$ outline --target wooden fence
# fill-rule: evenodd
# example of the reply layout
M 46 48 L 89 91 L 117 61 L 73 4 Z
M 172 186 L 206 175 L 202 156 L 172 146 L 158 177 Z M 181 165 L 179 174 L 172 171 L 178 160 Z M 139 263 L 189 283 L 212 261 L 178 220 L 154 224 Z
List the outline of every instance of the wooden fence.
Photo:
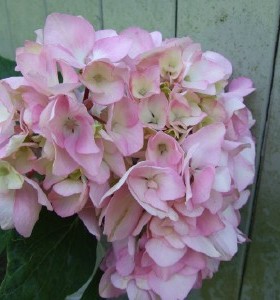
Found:
M 140 26 L 148 30 L 160 30 L 165 37 L 188 36 L 201 43 L 204 50 L 212 50 L 222 53 L 232 62 L 235 69 L 234 76 L 242 75 L 253 79 L 257 91 L 247 99 L 247 104 L 251 109 L 257 122 L 253 130 L 257 141 L 257 173 L 255 183 L 252 188 L 251 199 L 242 214 L 243 220 L 240 228 L 251 238 L 252 242 L 241 246 L 238 254 L 232 262 L 222 264 L 221 271 L 216 274 L 212 280 L 205 281 L 203 288 L 191 294 L 190 299 L 219 299 L 234 300 L 238 299 L 271 300 L 280 299 L 280 108 L 280 50 L 278 49 L 280 0 L 124 0 L 0 0 L 0 55 L 13 60 L 16 47 L 21 46 L 25 39 L 34 39 L 33 30 L 42 27 L 46 16 L 53 11 L 82 15 L 93 23 L 96 29 L 109 28 L 120 30 L 129 26 Z

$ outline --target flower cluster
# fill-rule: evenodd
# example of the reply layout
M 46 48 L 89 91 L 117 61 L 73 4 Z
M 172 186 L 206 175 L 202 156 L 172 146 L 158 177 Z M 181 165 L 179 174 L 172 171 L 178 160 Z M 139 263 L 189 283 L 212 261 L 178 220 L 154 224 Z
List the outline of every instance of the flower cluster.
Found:
M 243 98 L 254 90 L 250 79 L 240 78 L 227 82 L 232 72 L 231 63 L 220 54 L 210 51 L 202 52 L 200 45 L 187 38 L 162 39 L 161 32 L 148 32 L 139 28 L 129 28 L 119 33 L 113 30 L 95 30 L 85 18 L 55 13 L 48 16 L 44 28 L 37 31 L 36 42 L 26 41 L 24 47 L 17 49 L 16 57 L 17 69 L 23 76 L 4 79 L 0 83 L 0 223 L 2 229 L 15 228 L 22 236 L 29 237 L 43 205 L 63 218 L 77 214 L 90 232 L 98 238 L 103 234 L 112 245 L 101 266 L 104 272 L 100 284 L 100 295 L 105 298 L 115 297 L 126 292 L 130 299 L 184 299 L 192 288 L 199 287 L 203 279 L 211 277 L 218 268 L 220 262 L 230 260 L 237 251 L 237 243 L 247 240 L 238 229 L 240 219 L 239 210 L 247 201 L 249 194 L 247 187 L 253 182 L 255 148 L 250 129 L 254 122 L 250 112 L 243 103 Z

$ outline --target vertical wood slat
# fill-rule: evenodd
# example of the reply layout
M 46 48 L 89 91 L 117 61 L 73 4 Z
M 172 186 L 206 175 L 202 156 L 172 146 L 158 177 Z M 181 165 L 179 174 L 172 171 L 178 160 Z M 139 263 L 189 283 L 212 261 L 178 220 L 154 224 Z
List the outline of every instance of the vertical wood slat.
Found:
M 12 58 L 13 54 L 10 32 L 8 18 L 7 9 L 7 5 L 6 0 L 1 0 L 3 1 L 0 1 L 0 47 L 0 56 L 2 56 L 6 58 Z
M 260 147 L 264 130 L 273 62 L 274 49 L 278 24 L 279 0 L 273 0 L 265 2 L 260 0 L 234 1 L 228 0 L 222 1 L 216 0 L 212 1 L 200 0 L 193 1 L 189 0 L 178 0 L 177 31 L 179 36 L 184 36 L 189 35 L 197 42 L 202 44 L 203 49 L 216 51 L 224 55 L 232 62 L 235 70 L 234 77 L 241 76 L 246 76 L 252 78 L 257 89 L 253 96 L 248 97 L 246 103 L 250 108 L 257 122 L 253 130 L 257 140 L 257 157 L 256 161 L 258 166 L 260 158 Z M 202 289 L 193 293 L 190 299 L 223 299 L 234 300 L 238 298 L 241 281 L 246 245 L 240 247 L 239 253 L 232 262 L 222 264 L 221 271 L 216 274 L 213 279 L 205 282 Z M 253 196 L 243 213 L 243 222 L 240 227 L 248 235 L 253 205 Z M 252 197 L 254 194 L 255 186 L 252 187 Z
M 95 29 L 97 30 L 102 28 L 102 23 L 101 0 L 78 0 L 80 1 L 74 0 L 61 1 L 53 0 L 44 0 L 46 4 L 47 14 L 54 12 L 58 12 L 76 15 L 80 15 L 87 19 L 90 23 L 91 22 Z
M 280 130 L 280 103 L 279 99 L 280 89 L 280 45 L 278 41 L 278 47 L 272 91 L 270 101 L 270 107 L 268 117 L 265 150 L 263 151 L 264 155 L 261 166 L 261 173 L 256 205 L 255 214 L 252 226 L 252 242 L 249 246 L 248 254 L 241 293 L 241 300 L 246 300 L 279 299 L 280 295 L 280 286 L 279 282 L 280 276 L 280 226 L 279 218 L 280 206 Z
M 15 0 L 7 0 L 8 17 L 10 22 L 11 38 L 13 52 L 11 57 L 14 61 L 15 53 L 15 49 L 23 45 L 25 40 L 34 40 L 36 36 L 35 37 L 34 31 L 39 28 L 42 28 L 46 15 L 46 11 L 45 7 L 44 0 L 36 0 L 38 1 L 28 0 L 21 1 Z
M 103 12 L 104 28 L 113 28 L 119 31 L 131 26 L 139 26 L 147 30 L 152 31 L 158 30 L 162 32 L 164 37 L 175 37 L 175 24 L 176 4 L 176 0 L 124 0 L 120 1 L 110 0 L 103 0 Z
M 58 12 L 69 13 L 75 15 L 81 15 L 88 19 L 93 25 L 95 29 L 101 29 L 102 27 L 101 0 L 82 0 L 78 1 L 74 0 L 61 1 L 51 0 L 24 0 L 20 1 L 16 0 L 2 0 L 0 3 L 0 55 L 13 60 L 15 59 L 15 52 L 16 48 L 22 46 L 25 40 L 34 40 L 35 36 L 34 31 L 37 29 L 42 27 L 48 14 L 52 12 Z

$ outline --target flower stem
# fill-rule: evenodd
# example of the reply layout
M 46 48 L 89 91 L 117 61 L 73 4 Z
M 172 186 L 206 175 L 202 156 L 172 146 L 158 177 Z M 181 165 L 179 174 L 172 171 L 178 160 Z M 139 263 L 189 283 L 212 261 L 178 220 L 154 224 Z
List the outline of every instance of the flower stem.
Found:
M 89 94 L 89 90 L 86 86 L 85 89 L 85 90 L 83 98 L 83 102 L 88 99 Z

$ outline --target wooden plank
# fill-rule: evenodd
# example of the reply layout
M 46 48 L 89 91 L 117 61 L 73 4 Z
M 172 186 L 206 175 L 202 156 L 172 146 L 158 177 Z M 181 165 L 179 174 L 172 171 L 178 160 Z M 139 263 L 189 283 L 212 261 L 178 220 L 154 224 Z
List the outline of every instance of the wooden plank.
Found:
M 80 15 L 82 16 L 91 22 L 95 29 L 101 29 L 102 27 L 102 19 L 101 4 L 101 0 L 78 0 L 80 1 L 74 0 L 61 1 L 55 0 L 45 0 L 47 9 L 47 13 L 49 14 L 53 12 L 58 12 L 71 14 L 76 15 Z
M 22 46 L 25 40 L 34 40 L 36 36 L 35 37 L 34 31 L 39 28 L 42 28 L 46 15 L 44 0 L 36 0 L 38 1 L 28 0 L 21 1 L 15 0 L 7 0 L 8 17 L 10 22 L 11 35 L 11 39 L 13 51 L 18 47 Z M 12 56 L 13 60 L 15 55 Z
M 257 140 L 257 157 L 256 161 L 258 166 L 260 158 L 260 147 L 264 130 L 273 62 L 274 48 L 276 40 L 278 24 L 279 4 L 278 0 L 265 1 L 259 0 L 249 0 L 245 1 L 241 0 L 234 1 L 230 0 L 221 1 L 217 0 L 210 1 L 202 0 L 190 1 L 192 0 L 178 0 L 178 5 L 177 28 L 178 36 L 184 36 L 189 35 L 197 42 L 202 44 L 203 49 L 216 51 L 224 55 L 232 62 L 235 70 L 234 77 L 239 76 L 246 76 L 252 78 L 257 89 L 253 96 L 248 97 L 246 104 L 250 107 L 257 122 L 253 131 Z M 238 299 L 238 295 L 240 286 L 246 247 L 242 246 L 236 258 L 231 263 L 224 263 L 220 272 L 214 276 L 214 279 L 206 282 L 203 288 L 192 295 L 189 299 L 224 299 L 233 300 Z M 244 232 L 248 233 L 251 218 L 253 203 L 253 196 L 243 213 L 243 220 L 241 226 Z M 252 187 L 252 197 L 254 194 L 255 186 Z
M 108 0 L 103 0 L 103 14 L 104 28 L 112 28 L 119 31 L 131 26 L 139 26 L 147 30 L 152 31 L 157 30 L 162 32 L 164 37 L 175 37 L 175 26 L 176 4 L 176 0 L 124 0 L 120 1 Z
M 8 18 L 7 9 L 7 5 L 6 0 L 2 0 L 4 1 L 0 1 L 0 41 L 1 39 L 0 47 L 0 56 L 7 58 L 13 58 L 14 56 L 12 48 L 10 32 Z
M 280 276 L 280 220 L 279 216 L 280 208 L 280 122 L 280 103 L 279 99 L 280 89 L 280 46 L 278 46 L 277 58 L 275 67 L 275 71 L 268 118 L 266 141 L 264 153 L 264 157 L 261 164 L 261 174 L 259 188 L 257 195 L 257 201 L 252 231 L 252 242 L 249 247 L 248 258 L 246 264 L 242 289 L 241 299 L 246 300 L 279 299 L 280 295 L 280 286 L 279 282 Z

